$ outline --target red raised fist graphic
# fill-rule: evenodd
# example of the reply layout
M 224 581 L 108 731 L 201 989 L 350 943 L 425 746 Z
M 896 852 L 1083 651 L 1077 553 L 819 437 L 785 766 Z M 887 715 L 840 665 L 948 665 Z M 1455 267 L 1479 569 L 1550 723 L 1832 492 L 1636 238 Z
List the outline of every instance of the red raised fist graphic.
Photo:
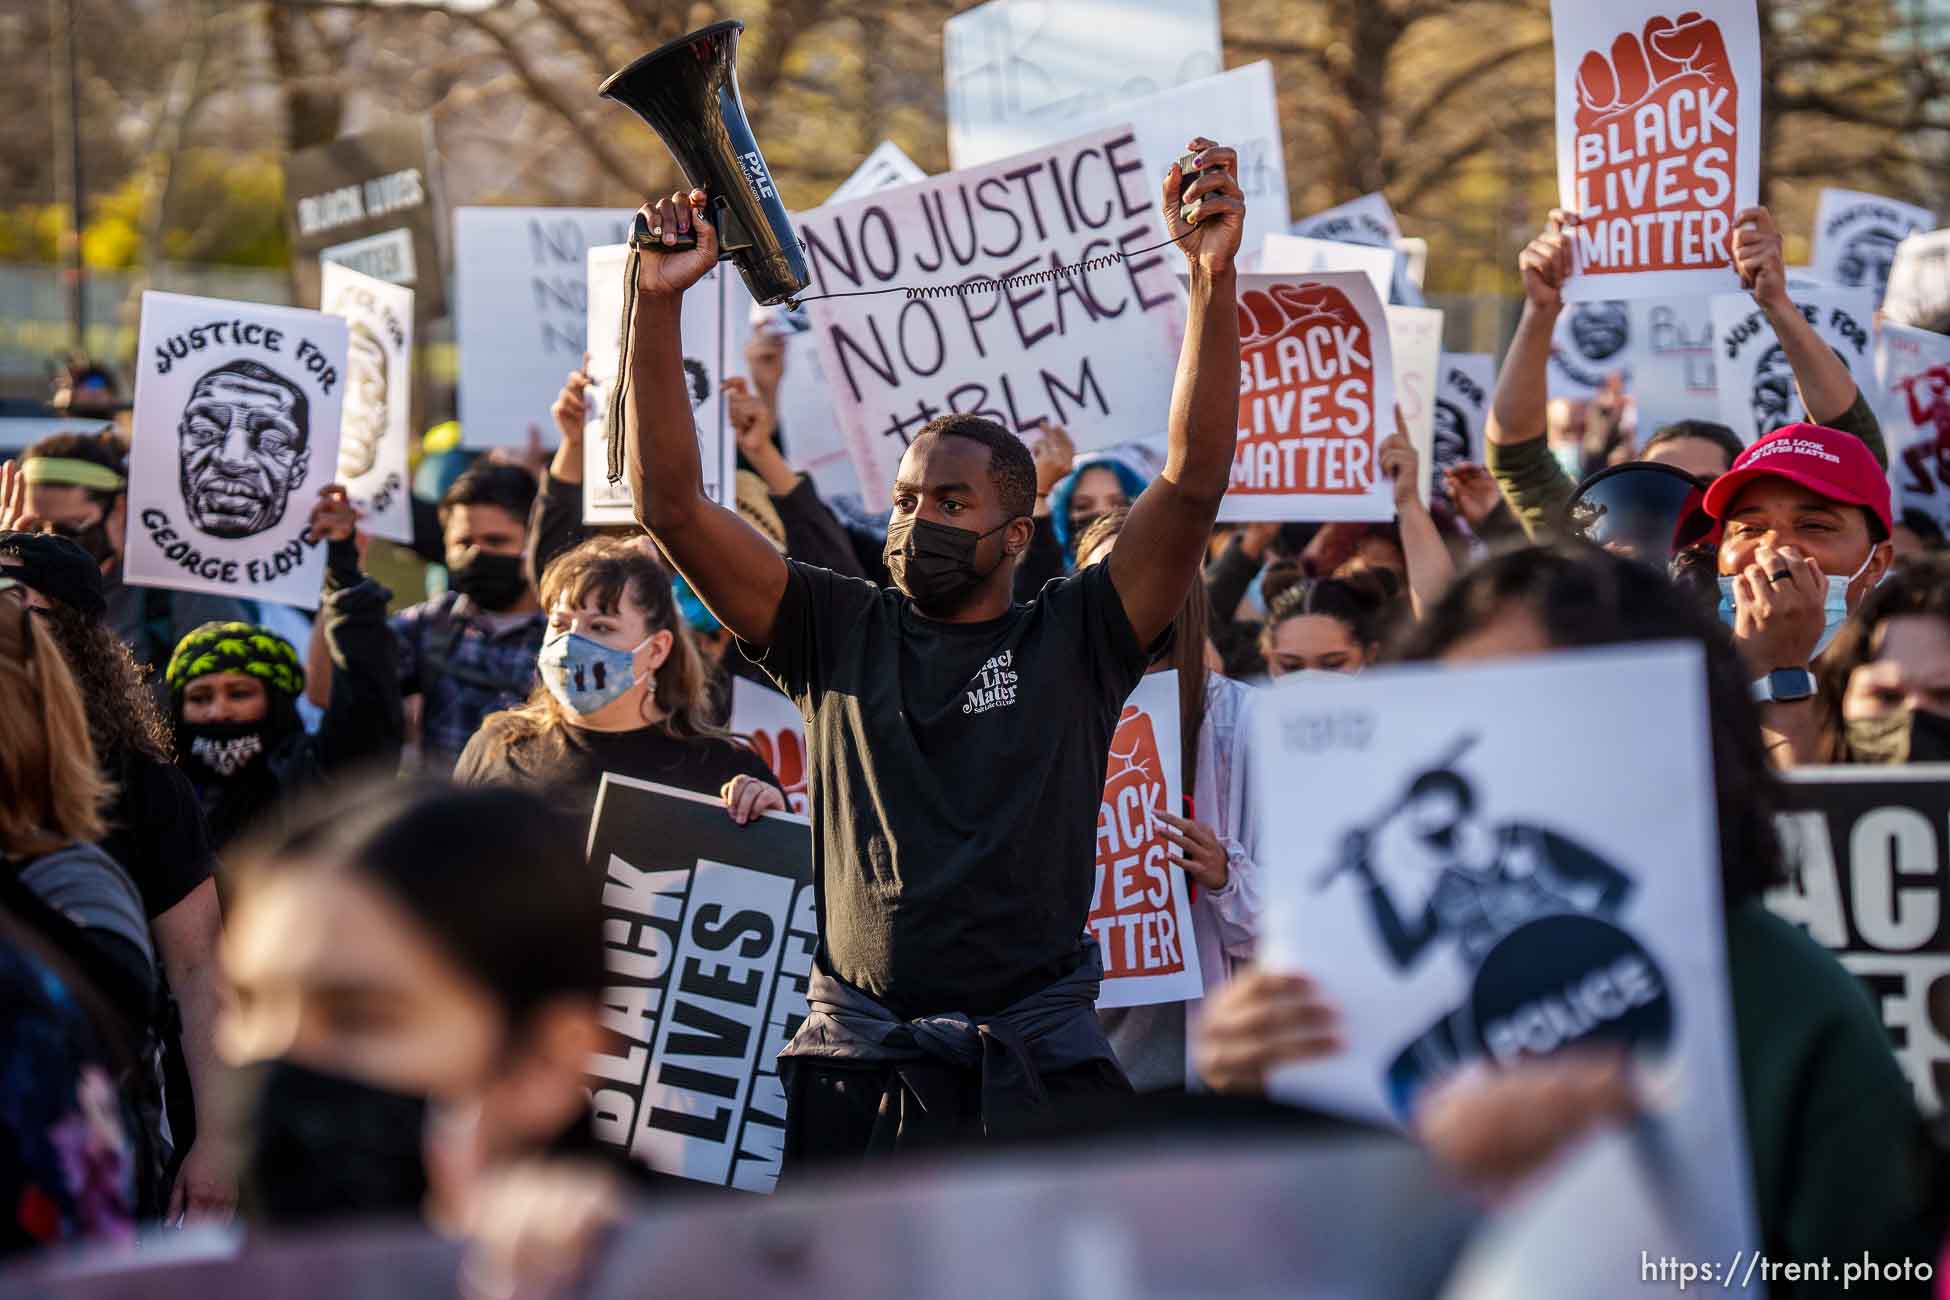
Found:
M 1163 809 L 1166 794 L 1162 762 L 1151 716 L 1128 704 L 1123 710 L 1113 739 L 1098 823 L 1096 887 L 1087 924 L 1100 940 L 1107 978 L 1178 973 L 1186 967 L 1178 936 L 1168 848 L 1158 813 Z
M 1280 337 L 1299 336 L 1311 325 L 1341 326 L 1357 330 L 1363 329 L 1360 314 L 1340 290 L 1316 283 L 1275 284 L 1270 289 L 1247 289 L 1238 296 L 1242 348 L 1273 345 Z
M 1641 37 L 1626 31 L 1615 38 L 1609 56 L 1596 50 L 1586 53 L 1579 67 L 1577 126 L 1580 131 L 1593 131 L 1630 114 L 1656 97 L 1669 99 L 1671 91 L 1687 87 L 1693 90 L 1735 89 L 1731 61 L 1717 23 L 1693 11 L 1672 19 L 1658 15 L 1648 21 Z
M 1230 491 L 1241 494 L 1297 494 L 1358 495 L 1370 490 L 1377 394 L 1371 330 L 1350 298 L 1337 287 L 1306 280 L 1244 290 L 1239 296 L 1242 362 L 1239 433 Z
M 781 731 L 775 736 L 766 730 L 755 730 L 749 735 L 753 748 L 778 779 L 790 809 L 799 814 L 807 811 L 807 781 L 803 738 L 796 731 Z

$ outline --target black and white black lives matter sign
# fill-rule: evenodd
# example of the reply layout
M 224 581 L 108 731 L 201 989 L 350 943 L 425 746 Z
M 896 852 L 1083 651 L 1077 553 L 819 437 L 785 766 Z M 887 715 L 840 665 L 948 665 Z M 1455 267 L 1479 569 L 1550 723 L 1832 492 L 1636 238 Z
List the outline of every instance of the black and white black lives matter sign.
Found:
M 1950 764 L 1911 767 L 1798 769 L 1789 773 L 1778 822 L 1789 863 L 1790 882 L 1770 893 L 1767 902 L 1776 913 L 1804 927 L 1865 984 L 1890 1033 L 1894 1049 L 1926 1114 L 1940 1114 L 1950 1085 L 1950 885 Z
M 286 214 L 301 302 L 320 303 L 320 264 L 338 263 L 371 277 L 413 288 L 422 321 L 446 314 L 446 296 L 440 244 L 442 228 L 436 160 L 429 122 L 408 120 L 346 137 L 289 155 L 285 161 Z
M 349 333 L 343 318 L 299 309 L 150 292 L 143 294 L 135 392 L 125 574 L 131 584 L 220 594 L 306 608 L 317 607 L 325 557 L 306 529 L 318 490 L 335 482 Z
M 603 1020 L 614 1041 L 589 1064 L 595 1136 L 661 1172 L 746 1191 L 771 1192 L 778 1176 L 785 1132 L 785 1097 L 778 1074 L 778 1056 L 807 1015 L 806 987 L 817 945 L 810 830 L 805 819 L 774 813 L 744 827 L 733 823 L 717 799 L 605 773 L 592 820 L 589 862 L 602 873 L 605 961 L 611 982 L 603 996 Z

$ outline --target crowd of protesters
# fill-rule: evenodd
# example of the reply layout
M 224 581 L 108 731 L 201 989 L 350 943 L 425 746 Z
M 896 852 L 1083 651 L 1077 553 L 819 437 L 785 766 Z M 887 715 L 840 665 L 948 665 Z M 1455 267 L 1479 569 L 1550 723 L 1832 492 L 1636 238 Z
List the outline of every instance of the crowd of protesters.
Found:
M 140 1224 L 230 1217 L 282 1228 L 346 1214 L 396 1212 L 476 1234 L 516 1219 L 554 1269 L 631 1198 L 673 1189 L 593 1142 L 581 1071 L 603 1040 L 599 897 L 578 852 L 604 772 L 709 794 L 740 824 L 785 806 L 781 777 L 730 728 L 731 682 L 787 694 L 806 719 L 822 934 L 807 1023 L 789 1049 L 786 1173 L 1004 1131 L 1039 1099 L 1116 1101 L 1136 1092 L 1262 1093 L 1274 1067 L 1340 1051 L 1345 1026 L 1308 977 L 1254 967 L 1268 848 L 1256 838 L 1245 718 L 1262 683 L 1404 661 L 1451 663 L 1662 639 L 1703 647 L 1740 1092 L 1761 1234 L 1783 1256 L 1935 1255 L 1945 1235 L 1936 1152 L 1873 1005 L 1834 957 L 1759 903 L 1784 870 L 1772 819 L 1775 772 L 1794 765 L 1950 762 L 1950 557 L 1928 519 L 1892 513 L 1885 444 L 1868 398 L 1788 300 L 1780 234 L 1764 209 L 1739 215 L 1733 265 L 1780 336 L 1808 418 L 1751 446 L 1704 418 L 1622 440 L 1611 395 L 1580 409 L 1550 403 L 1545 375 L 1576 218 L 1557 212 L 1520 258 L 1526 305 L 1495 391 L 1485 464 L 1449 469 L 1434 512 L 1417 495 L 1417 451 L 1401 429 L 1378 448 L 1399 512 L 1391 525 L 1214 524 L 1235 440 L 1239 335 L 1232 285 L 1243 207 L 1229 150 L 1199 139 L 1200 179 L 1164 178 L 1165 223 L 1184 246 L 1191 307 L 1168 448 L 1078 454 L 1055 425 L 1025 441 L 987 419 L 944 417 L 913 440 L 877 524 L 835 512 L 793 462 L 776 406 L 782 349 L 756 331 L 750 380 L 724 385 L 741 461 L 730 509 L 703 497 L 676 340 L 681 295 L 715 260 L 715 232 L 687 194 L 645 210 L 658 236 L 698 235 L 698 250 L 643 261 L 623 413 L 641 527 L 586 528 L 581 485 L 588 373 L 570 373 L 552 410 L 560 444 L 552 458 L 484 457 L 453 479 L 421 522 L 444 589 L 396 594 L 366 570 L 367 545 L 342 487 L 319 492 L 310 527 L 328 555 L 322 603 L 309 635 L 250 603 L 126 585 L 127 438 L 117 430 L 45 438 L 0 472 L 0 967 L 7 990 L 4 1246 L 129 1241 Z M 1176 669 L 1189 816 L 1163 813 L 1176 864 L 1194 884 L 1203 1000 L 1096 1013 L 1098 954 L 1082 928 L 1105 755 L 1122 702 L 1145 673 Z M 1594 1127 L 1628 1120 L 1643 1104 L 1625 1059 L 1584 1054 L 1460 1080 L 1418 1103 L 1413 1132 L 1446 1167 L 1488 1190 L 1514 1185 Z M 1679 485 L 1670 543 L 1608 534 L 1589 504 L 1649 473 Z M 958 706 L 968 680 L 999 651 L 1020 662 L 1027 702 L 971 732 Z M 969 1016 L 1010 1034 L 1032 1078 L 998 1082 Z

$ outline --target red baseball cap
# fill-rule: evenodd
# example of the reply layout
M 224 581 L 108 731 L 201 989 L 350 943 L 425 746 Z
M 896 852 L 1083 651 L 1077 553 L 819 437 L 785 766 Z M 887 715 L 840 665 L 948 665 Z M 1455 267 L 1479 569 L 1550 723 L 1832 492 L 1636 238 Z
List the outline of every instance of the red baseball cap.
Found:
M 1731 469 L 1714 481 L 1705 496 L 1704 507 L 1710 516 L 1723 521 L 1741 490 L 1754 479 L 1772 475 L 1790 480 L 1829 500 L 1869 508 L 1881 522 L 1886 536 L 1892 527 L 1891 492 L 1886 473 L 1862 439 L 1843 432 L 1811 424 L 1799 423 L 1784 427 L 1752 444 L 1736 459 Z

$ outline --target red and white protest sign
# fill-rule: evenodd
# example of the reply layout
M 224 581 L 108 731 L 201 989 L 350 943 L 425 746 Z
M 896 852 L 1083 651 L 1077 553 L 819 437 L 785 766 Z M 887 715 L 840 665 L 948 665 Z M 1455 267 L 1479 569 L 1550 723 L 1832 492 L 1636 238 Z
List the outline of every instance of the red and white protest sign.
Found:
M 1240 276 L 1241 375 L 1238 432 L 1231 482 L 1218 517 L 1233 521 L 1384 521 L 1394 517 L 1392 486 L 1378 468 L 1375 448 L 1392 428 L 1395 387 L 1394 359 L 1385 309 L 1370 277 L 1357 271 L 1297 276 L 1258 274 Z
M 1877 330 L 1875 349 L 1876 374 L 1881 393 L 1881 418 L 1889 445 L 1891 482 L 1897 510 L 1921 509 L 1942 527 L 1950 528 L 1950 336 L 1884 321 Z
M 1758 202 L 1761 98 L 1759 39 L 1754 0 L 1619 0 L 1599 6 L 1585 0 L 1552 0 L 1557 77 L 1557 140 L 1560 206 L 1581 215 L 1573 240 L 1575 274 L 1566 287 L 1566 299 L 1576 301 L 1728 291 L 1739 287 L 1731 265 L 1731 225 L 1737 212 Z
M 793 701 L 778 691 L 744 678 L 733 677 L 729 731 L 748 742 L 778 779 L 791 813 L 808 815 L 807 775 L 808 771 L 805 720 Z
M 1105 972 L 1097 1007 L 1106 1009 L 1201 998 L 1203 983 L 1191 920 L 1189 894 L 1183 869 L 1171 865 L 1172 846 L 1159 812 L 1182 812 L 1178 679 L 1175 671 L 1146 676 L 1127 701 L 1115 732 L 1098 821 L 1095 882 L 1087 928 L 1100 944 Z

